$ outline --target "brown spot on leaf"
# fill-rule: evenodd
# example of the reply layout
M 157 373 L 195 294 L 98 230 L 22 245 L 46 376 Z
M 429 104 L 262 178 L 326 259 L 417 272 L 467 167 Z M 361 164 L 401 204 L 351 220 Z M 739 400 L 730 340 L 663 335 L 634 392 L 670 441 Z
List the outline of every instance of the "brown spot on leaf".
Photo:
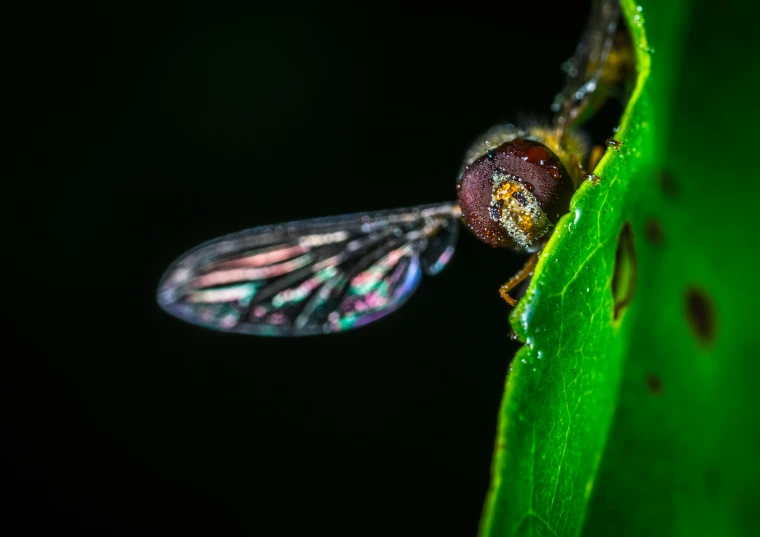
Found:
M 651 394 L 656 396 L 661 395 L 663 386 L 662 387 L 662 382 L 659 376 L 655 374 L 649 374 L 646 378 L 647 386 L 650 393 Z
M 677 198 L 679 193 L 679 187 L 673 175 L 668 170 L 660 170 L 657 174 L 657 180 L 664 195 L 671 198 Z
M 664 235 L 661 224 L 658 219 L 654 218 L 650 218 L 645 225 L 645 235 L 649 242 L 656 246 L 658 246 L 662 244 L 664 240 Z
M 696 286 L 693 286 L 687 289 L 685 300 L 685 309 L 688 322 L 698 340 L 704 345 L 709 345 L 714 341 L 716 334 L 716 317 L 714 304 L 708 294 Z

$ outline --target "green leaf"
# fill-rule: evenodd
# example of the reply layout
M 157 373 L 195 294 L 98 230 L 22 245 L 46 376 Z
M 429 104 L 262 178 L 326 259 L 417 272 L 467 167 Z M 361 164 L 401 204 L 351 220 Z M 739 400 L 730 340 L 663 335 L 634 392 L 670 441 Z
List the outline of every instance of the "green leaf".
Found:
M 753 388 L 760 376 L 757 328 L 751 327 L 754 273 L 754 227 L 746 221 L 760 192 L 752 157 L 758 115 L 756 101 L 760 79 L 756 17 L 722 4 L 703 2 L 643 0 L 638 3 L 622 0 L 624 14 L 634 39 L 638 70 L 637 83 L 615 137 L 623 142 L 618 151 L 610 148 L 596 170 L 600 185 L 583 184 L 542 254 L 529 290 L 512 315 L 512 326 L 525 344 L 515 358 L 500 412 L 490 490 L 481 524 L 482 537 L 521 535 L 619 535 L 749 535 L 757 525 L 760 472 L 754 458 L 760 451 L 760 389 Z

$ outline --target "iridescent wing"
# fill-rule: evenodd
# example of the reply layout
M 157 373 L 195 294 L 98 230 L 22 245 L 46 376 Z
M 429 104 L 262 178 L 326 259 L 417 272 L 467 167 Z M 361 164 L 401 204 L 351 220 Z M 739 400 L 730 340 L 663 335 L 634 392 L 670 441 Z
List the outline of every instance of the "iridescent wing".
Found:
M 300 221 L 271 226 L 257 227 L 222 237 L 203 244 L 180 257 L 166 272 L 159 285 L 157 296 L 160 306 L 169 313 L 191 323 L 218 330 L 257 335 L 280 336 L 301 336 L 342 331 L 370 323 L 398 308 L 416 288 L 423 270 L 428 274 L 437 274 L 452 256 L 458 231 L 459 207 L 455 202 L 372 213 L 364 213 Z

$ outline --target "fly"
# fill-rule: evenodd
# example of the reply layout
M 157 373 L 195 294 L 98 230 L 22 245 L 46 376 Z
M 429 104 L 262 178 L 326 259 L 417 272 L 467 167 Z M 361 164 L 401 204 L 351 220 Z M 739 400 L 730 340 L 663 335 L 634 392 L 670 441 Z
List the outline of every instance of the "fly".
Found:
M 222 331 L 271 336 L 297 336 L 339 332 L 371 323 L 400 307 L 418 287 L 422 274 L 433 275 L 441 271 L 453 255 L 461 221 L 478 238 L 491 246 L 531 254 L 524 267 L 499 289 L 502 297 L 512 306 L 517 304 L 509 292 L 532 275 L 536 261 L 559 218 L 569 210 L 570 198 L 596 165 L 604 150 L 591 146 L 578 127 L 592 116 L 605 99 L 617 92 L 631 68 L 631 47 L 620 25 L 620 8 L 617 0 L 597 0 L 575 55 L 565 63 L 566 82 L 551 109 L 556 113 L 552 124 L 519 127 L 511 124 L 495 126 L 478 139 L 467 152 L 456 185 L 458 201 L 369 213 L 360 213 L 257 227 L 211 240 L 182 255 L 167 269 L 158 286 L 157 302 L 167 312 L 190 323 Z

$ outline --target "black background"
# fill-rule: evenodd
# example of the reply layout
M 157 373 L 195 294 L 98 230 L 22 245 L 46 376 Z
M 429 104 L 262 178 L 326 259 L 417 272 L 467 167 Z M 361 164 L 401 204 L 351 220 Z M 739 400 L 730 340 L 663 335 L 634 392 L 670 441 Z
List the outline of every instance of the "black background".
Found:
M 586 18 L 586 4 L 555 7 L 505 1 L 498 11 L 473 3 L 447 11 L 381 13 L 378 5 L 354 6 L 352 13 L 319 11 L 288 4 L 288 12 L 124 5 L 46 8 L 8 18 L 19 34 L 6 65 L 13 128 L 6 216 L 11 216 L 6 266 L 14 272 L 7 292 L 22 291 L 13 304 L 12 337 L 23 343 L 7 356 L 10 397 L 2 447 L 12 535 L 54 530 L 89 535 L 180 534 L 363 534 L 475 535 L 488 484 L 497 413 L 514 343 L 509 340 L 506 307 L 496 290 L 524 260 L 511 252 L 492 250 L 463 231 L 451 265 L 437 277 L 426 278 L 405 307 L 378 323 L 344 334 L 293 340 L 226 335 L 193 327 L 167 316 L 154 303 L 155 286 L 165 267 L 185 250 L 215 236 L 257 225 L 319 216 L 452 200 L 460 159 L 474 137 L 493 124 L 528 117 L 549 118 L 549 105 L 563 82 L 559 64 L 571 55 Z

